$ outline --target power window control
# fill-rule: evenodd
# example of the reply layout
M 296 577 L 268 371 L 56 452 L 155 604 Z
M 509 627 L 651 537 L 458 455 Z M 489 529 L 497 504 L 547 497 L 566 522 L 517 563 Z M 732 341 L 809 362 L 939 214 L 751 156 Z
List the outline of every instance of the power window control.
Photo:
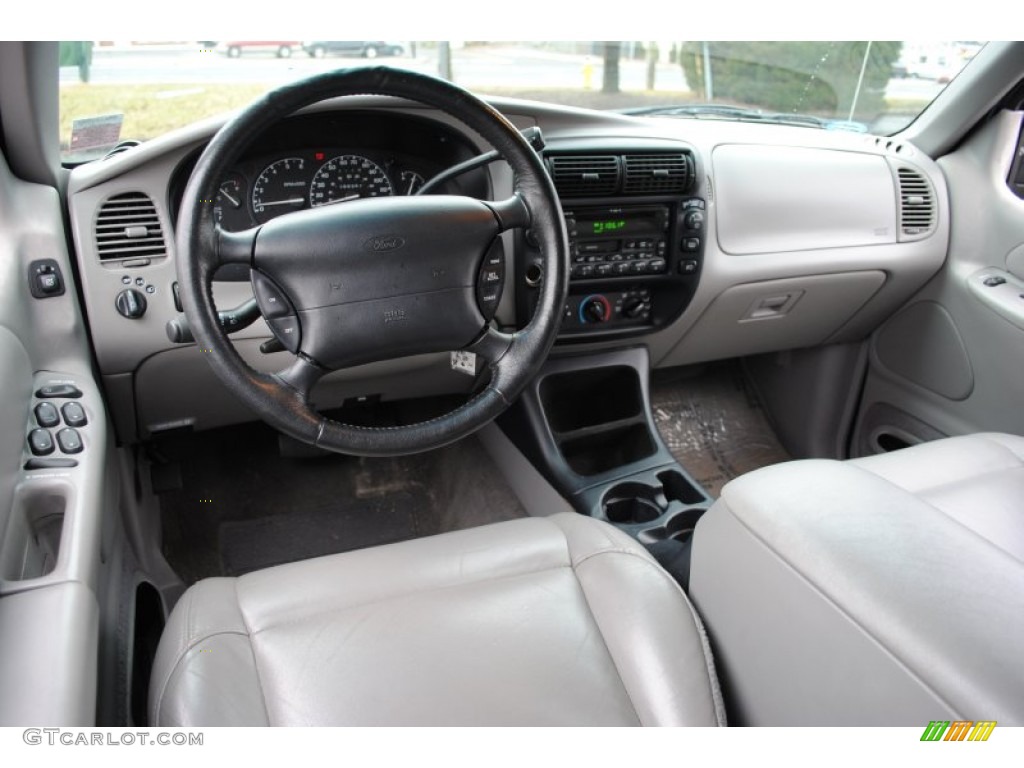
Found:
M 87 424 L 87 418 L 83 408 L 78 402 L 68 402 L 63 405 L 61 409 L 65 424 L 70 427 L 80 427 Z
M 34 413 L 37 424 L 41 427 L 47 428 L 56 426 L 60 424 L 60 416 L 55 406 L 47 401 L 36 405 L 34 409 Z
M 28 439 L 31 452 L 37 456 L 43 456 L 53 453 L 54 449 L 54 442 L 51 434 L 47 429 L 38 428 L 32 430 L 29 434 Z
M 62 452 L 66 454 L 75 454 L 82 451 L 83 447 L 80 435 L 74 428 L 66 428 L 61 430 L 57 434 L 57 441 Z

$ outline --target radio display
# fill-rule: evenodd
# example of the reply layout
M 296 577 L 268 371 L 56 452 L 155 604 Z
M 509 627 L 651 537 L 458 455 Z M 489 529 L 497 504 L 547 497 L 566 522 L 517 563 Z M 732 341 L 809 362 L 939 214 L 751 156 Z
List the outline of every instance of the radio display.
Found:
M 570 213 L 575 225 L 572 234 L 582 239 L 622 237 L 632 235 L 652 235 L 665 231 L 668 218 L 668 209 L 664 207 L 637 207 L 631 208 L 578 209 Z
M 620 232 L 626 228 L 626 219 L 610 219 L 608 220 L 598 220 L 591 222 L 592 230 L 589 234 L 598 235 L 614 232 Z

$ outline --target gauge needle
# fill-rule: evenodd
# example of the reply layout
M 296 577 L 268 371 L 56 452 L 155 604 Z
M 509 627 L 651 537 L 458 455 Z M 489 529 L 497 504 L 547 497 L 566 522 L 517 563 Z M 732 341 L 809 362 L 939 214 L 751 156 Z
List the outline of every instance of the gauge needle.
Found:
M 327 205 L 331 205 L 350 201 L 361 198 L 361 195 L 357 193 L 340 198 L 331 200 L 321 204 L 321 206 Z
M 233 206 L 237 208 L 241 207 L 241 201 L 232 196 L 225 188 L 221 188 L 220 192 Z
M 281 205 L 296 205 L 304 202 L 304 197 L 296 197 L 283 200 L 262 202 L 259 204 L 263 207 L 267 207 Z
M 413 176 L 410 180 L 409 186 L 407 190 L 406 195 L 410 196 L 413 194 L 414 188 L 418 180 L 416 176 Z

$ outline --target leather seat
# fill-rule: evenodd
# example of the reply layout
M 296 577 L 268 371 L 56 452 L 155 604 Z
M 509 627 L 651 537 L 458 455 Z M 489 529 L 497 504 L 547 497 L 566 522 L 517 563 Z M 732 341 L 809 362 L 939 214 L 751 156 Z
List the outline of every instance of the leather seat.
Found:
M 750 725 L 923 725 L 932 720 L 994 720 L 1006 725 L 1024 725 L 1024 507 L 1024 437 L 982 434 L 939 440 L 892 453 L 846 462 L 810 460 L 768 467 L 733 480 L 695 528 L 690 594 L 709 629 L 731 720 Z
M 549 518 L 530 518 L 281 566 L 235 578 L 210 578 L 191 587 L 173 609 L 156 657 L 150 691 L 150 724 L 161 726 L 240 725 L 724 725 L 724 710 L 702 624 L 681 589 L 636 542 L 605 523 L 565 512 Z

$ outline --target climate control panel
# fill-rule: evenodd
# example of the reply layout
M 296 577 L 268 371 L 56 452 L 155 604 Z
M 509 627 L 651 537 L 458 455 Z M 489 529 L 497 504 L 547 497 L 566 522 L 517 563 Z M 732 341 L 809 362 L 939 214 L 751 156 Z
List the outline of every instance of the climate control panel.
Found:
M 643 325 L 649 322 L 651 316 L 652 302 L 650 290 L 644 286 L 626 290 L 597 292 L 570 295 L 565 306 L 561 331 L 572 331 L 600 327 L 605 329 L 625 327 L 632 325 Z

